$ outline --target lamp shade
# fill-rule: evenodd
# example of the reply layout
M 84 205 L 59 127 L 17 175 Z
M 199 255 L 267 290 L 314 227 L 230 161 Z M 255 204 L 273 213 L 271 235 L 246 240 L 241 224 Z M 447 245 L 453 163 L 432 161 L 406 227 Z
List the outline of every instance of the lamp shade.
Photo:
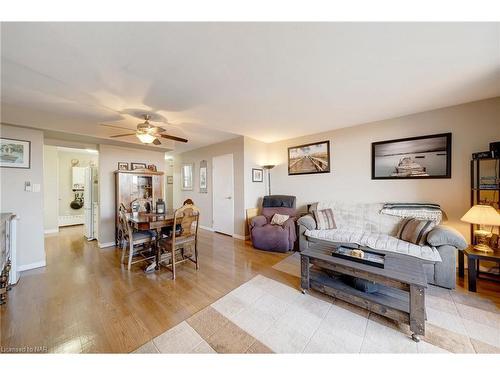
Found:
M 274 168 L 275 166 L 276 165 L 268 164 L 270 165 L 265 165 L 261 167 L 264 169 L 269 170 Z
M 137 133 L 136 135 L 142 143 L 149 144 L 153 142 L 156 138 L 156 137 L 148 133 Z
M 462 221 L 474 224 L 485 225 L 500 226 L 500 215 L 493 206 L 485 205 L 475 205 L 469 209 L 469 210 L 461 219 Z

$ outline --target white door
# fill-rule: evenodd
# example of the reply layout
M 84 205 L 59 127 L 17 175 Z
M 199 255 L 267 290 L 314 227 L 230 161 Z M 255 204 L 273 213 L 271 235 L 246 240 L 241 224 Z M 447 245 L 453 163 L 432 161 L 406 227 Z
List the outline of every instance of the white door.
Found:
M 93 205 L 92 199 L 93 193 L 93 187 L 92 168 L 90 167 L 83 168 L 84 172 L 84 232 L 84 236 L 89 240 L 94 239 L 93 232 L 93 219 L 92 215 Z
M 233 154 L 226 154 L 224 155 L 213 157 L 212 168 L 212 178 L 213 184 L 212 188 L 213 194 L 213 229 L 218 232 L 233 236 L 234 232 L 234 187 L 233 164 Z

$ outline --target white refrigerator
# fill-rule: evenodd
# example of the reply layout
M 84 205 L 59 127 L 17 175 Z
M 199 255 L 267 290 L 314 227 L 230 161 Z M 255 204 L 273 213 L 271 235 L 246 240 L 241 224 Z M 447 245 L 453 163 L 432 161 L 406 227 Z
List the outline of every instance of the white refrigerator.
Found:
M 96 167 L 85 167 L 84 194 L 84 234 L 88 241 L 97 239 L 98 198 L 98 175 Z

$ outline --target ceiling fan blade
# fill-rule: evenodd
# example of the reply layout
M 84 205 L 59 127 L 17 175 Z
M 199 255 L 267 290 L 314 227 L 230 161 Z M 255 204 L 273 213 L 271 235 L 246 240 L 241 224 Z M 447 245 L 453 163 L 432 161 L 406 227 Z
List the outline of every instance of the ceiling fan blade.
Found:
M 158 138 L 154 138 L 156 139 L 152 142 L 154 145 L 161 145 L 161 143 L 159 139 Z
M 136 133 L 129 133 L 127 134 L 113 135 L 109 137 L 112 138 L 123 137 L 127 136 L 136 135 Z
M 188 140 L 183 138 L 178 137 L 164 134 L 160 134 L 159 136 L 161 136 L 163 138 L 170 139 L 172 140 L 181 142 L 186 143 L 188 142 Z
M 113 125 L 103 124 L 98 124 L 101 126 L 113 128 L 124 130 L 132 131 L 134 130 L 129 128 L 117 126 Z

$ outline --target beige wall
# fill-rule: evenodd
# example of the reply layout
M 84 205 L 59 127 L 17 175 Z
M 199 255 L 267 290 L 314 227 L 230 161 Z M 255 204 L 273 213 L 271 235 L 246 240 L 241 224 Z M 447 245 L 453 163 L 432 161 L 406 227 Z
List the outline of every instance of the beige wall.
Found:
M 70 204 L 74 199 L 74 193 L 72 190 L 72 167 L 71 160 L 75 159 L 79 160 L 78 167 L 88 167 L 92 162 L 96 167 L 98 164 L 98 154 L 88 153 L 84 151 L 76 152 L 61 150 L 58 151 L 59 177 L 59 216 L 72 215 L 81 215 L 85 212 L 83 208 L 77 209 L 71 209 Z
M 266 195 L 267 177 L 266 171 L 264 171 L 264 178 L 263 182 L 252 182 L 252 168 L 258 168 L 262 169 L 262 165 L 268 164 L 267 159 L 267 151 L 268 145 L 265 143 L 248 137 L 244 137 L 244 185 L 245 209 L 252 208 L 257 208 L 261 206 L 263 196 Z M 247 236 L 248 234 L 248 226 L 245 226 Z
M 165 163 L 164 157 L 165 153 L 162 151 L 149 151 L 105 145 L 100 144 L 99 147 L 99 157 L 98 161 L 99 169 L 99 227 L 98 242 L 101 247 L 114 245 L 115 227 L 115 187 L 114 172 L 117 168 L 118 162 L 136 162 L 140 163 L 153 164 L 157 166 L 158 171 L 164 171 Z
M 168 175 L 173 177 L 174 171 L 174 160 L 172 159 L 168 159 L 166 160 L 165 161 L 165 180 L 166 204 L 168 209 L 173 209 L 174 205 L 174 195 L 173 197 L 174 184 L 169 184 L 167 183 L 167 179 Z
M 375 202 L 398 201 L 433 202 L 440 204 L 449 216 L 449 224 L 455 227 L 468 237 L 468 225 L 459 220 L 469 207 L 470 199 L 469 161 L 473 152 L 487 150 L 491 141 L 500 141 L 500 97 L 411 115 L 288 140 L 267 145 L 270 161 L 278 165 L 271 174 L 273 194 L 287 194 L 296 195 L 299 207 L 322 199 L 343 200 L 353 202 Z M 452 132 L 452 179 L 406 180 L 371 180 L 371 142 L 439 133 Z M 323 140 L 331 140 L 331 173 L 327 174 L 287 176 L 287 147 Z
M 175 207 L 180 206 L 185 199 L 191 198 L 201 210 L 200 220 L 200 224 L 205 227 L 212 228 L 212 211 L 213 207 L 212 196 L 212 157 L 227 154 L 233 154 L 234 176 L 234 226 L 236 236 L 245 236 L 245 215 L 244 211 L 245 207 L 244 196 L 244 137 L 238 137 L 233 139 L 206 147 L 183 153 L 177 156 L 174 161 L 174 203 Z M 193 191 L 180 191 L 180 168 L 183 163 L 195 163 L 194 178 L 194 187 Z M 206 160 L 208 167 L 207 185 L 208 193 L 199 193 L 199 168 L 201 160 Z
M 58 151 L 56 146 L 44 145 L 43 149 L 44 155 L 43 163 L 44 173 L 44 192 L 43 196 L 44 214 L 44 229 L 48 232 L 54 232 L 58 231 L 58 209 L 59 205 L 58 196 Z
M 17 261 L 18 269 L 22 270 L 44 266 L 45 262 L 43 213 L 43 195 L 44 189 L 43 182 L 43 131 L 4 125 L 0 125 L 0 135 L 4 137 L 22 140 L 31 141 L 31 167 L 27 169 L 7 168 L 0 168 L 1 191 L 0 212 L 12 212 L 19 216 L 17 239 Z M 26 180 L 33 184 L 41 184 L 41 192 L 25 192 L 24 188 Z

